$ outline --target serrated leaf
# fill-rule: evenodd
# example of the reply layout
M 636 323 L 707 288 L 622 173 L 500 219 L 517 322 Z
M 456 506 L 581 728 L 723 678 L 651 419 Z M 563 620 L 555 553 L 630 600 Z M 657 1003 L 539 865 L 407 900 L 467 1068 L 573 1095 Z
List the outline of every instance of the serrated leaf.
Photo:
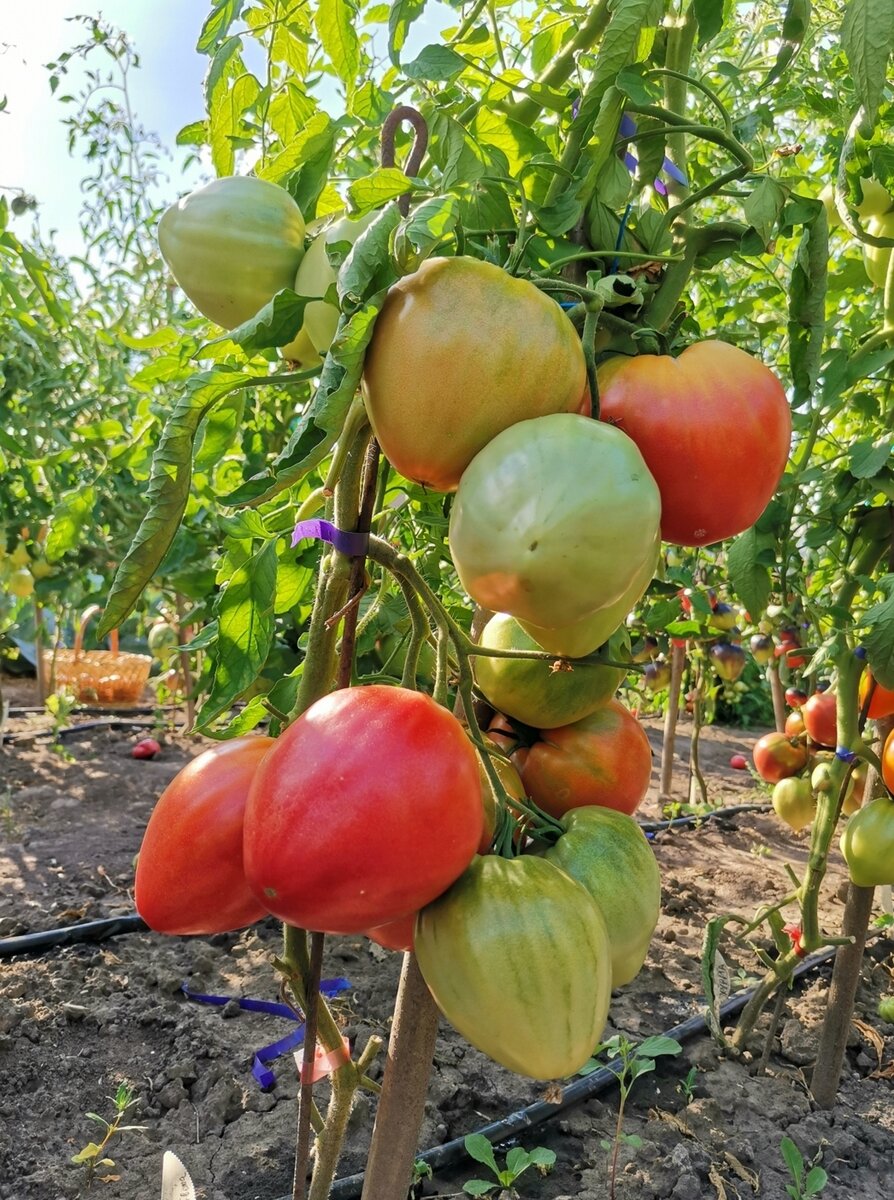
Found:
M 865 615 L 863 623 L 868 630 L 863 639 L 869 664 L 876 680 L 883 687 L 894 690 L 894 574 L 883 578 L 879 583 L 880 588 L 886 593 L 886 599 L 870 608 Z
M 491 1168 L 496 1175 L 499 1173 L 492 1146 L 489 1140 L 481 1134 L 470 1134 L 464 1138 L 464 1146 L 467 1154 L 473 1159 Z
M 405 43 L 410 26 L 421 16 L 425 8 L 426 0 L 395 0 L 391 4 L 388 19 L 388 48 L 390 60 L 395 67 L 400 66 L 400 51 Z
M 46 542 L 46 557 L 49 562 L 57 562 L 67 552 L 76 547 L 81 531 L 92 514 L 96 498 L 95 488 L 91 485 L 84 485 L 80 489 L 63 495 L 55 508 L 50 521 L 50 527 Z
M 305 215 L 309 214 L 310 209 L 299 185 L 299 180 L 291 177 L 320 161 L 328 163 L 334 144 L 336 126 L 326 112 L 316 112 L 303 124 L 303 128 L 291 139 L 286 147 L 257 171 L 257 177 L 274 183 L 287 184 L 287 188 Z
M 465 60 L 448 46 L 441 44 L 430 44 L 423 48 L 416 59 L 404 65 L 403 73 L 408 79 L 438 82 L 447 82 L 461 72 L 466 66 Z
M 148 508 L 129 550 L 119 567 L 96 635 L 102 638 L 129 615 L 146 585 L 160 565 L 176 534 L 188 500 L 192 471 L 192 449 L 198 426 L 214 405 L 253 377 L 235 372 L 203 372 L 188 381 L 184 396 L 179 400 L 167 422 L 154 455 L 147 495 Z
M 764 611 L 772 589 L 770 573 L 759 559 L 759 555 L 762 548 L 761 538 L 753 528 L 737 536 L 729 546 L 727 557 L 727 567 L 731 586 L 747 610 L 752 614 L 758 614 Z
M 693 0 L 692 8 L 698 27 L 698 44 L 701 49 L 720 32 L 732 8 L 731 0 Z
M 352 208 L 361 214 L 378 208 L 412 190 L 412 181 L 397 167 L 383 167 L 360 179 L 353 181 L 348 187 L 347 192 Z
M 891 455 L 894 445 L 889 435 L 876 441 L 869 439 L 863 439 L 852 444 L 849 450 L 849 470 L 857 479 L 864 479 L 873 477 L 884 467 Z
M 856 88 L 858 99 L 864 108 L 869 122 L 874 125 L 886 83 L 888 61 L 894 44 L 894 0 L 849 0 L 841 30 L 842 47 L 849 64 Z
M 225 341 L 231 341 L 241 346 L 249 355 L 264 349 L 283 346 L 291 342 L 303 325 L 305 306 L 315 298 L 299 296 L 291 289 L 286 288 L 278 292 L 250 319 L 206 345 L 212 345 Z
M 766 247 L 772 239 L 777 227 L 778 220 L 786 201 L 786 191 L 773 179 L 765 177 L 757 185 L 743 203 L 746 218 L 759 235 Z
M 198 729 L 214 721 L 254 681 L 269 654 L 274 632 L 274 603 L 277 567 L 276 538 L 271 538 L 249 559 L 236 568 L 215 601 L 214 613 L 218 623 L 218 637 L 213 649 L 214 671 L 211 691 L 196 719 Z
M 357 12 L 347 0 L 319 0 L 313 20 L 322 45 L 340 79 L 344 84 L 349 97 L 353 92 L 360 66 L 360 41 L 356 30 Z
M 212 11 L 205 20 L 196 47 L 197 53 L 210 54 L 227 35 L 231 26 L 240 16 L 245 0 L 214 0 L 214 5 Z

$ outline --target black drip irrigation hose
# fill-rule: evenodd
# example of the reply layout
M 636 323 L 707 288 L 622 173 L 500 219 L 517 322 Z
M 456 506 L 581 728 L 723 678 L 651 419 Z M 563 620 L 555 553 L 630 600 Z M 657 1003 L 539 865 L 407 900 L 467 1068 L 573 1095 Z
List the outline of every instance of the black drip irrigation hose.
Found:
M 0 940 L 0 959 L 32 953 L 66 945 L 100 941 L 118 934 L 145 930 L 149 928 L 138 914 L 132 913 L 113 918 L 99 919 L 45 931 L 26 934 Z
M 617 1082 L 617 1072 L 610 1066 L 606 1066 L 565 1086 L 558 1101 L 554 1103 L 538 1101 L 499 1120 L 491 1122 L 473 1132 L 485 1137 L 495 1145 L 516 1138 L 525 1131 L 556 1116 L 568 1108 L 597 1096 Z M 418 1154 L 417 1158 L 436 1170 L 455 1164 L 467 1156 L 464 1135 Z M 703 1015 L 694 1016 L 666 1031 L 664 1036 L 681 1043 L 708 1032 L 707 1018 Z M 334 1181 L 329 1200 L 351 1200 L 361 1194 L 364 1178 L 363 1172 Z M 806 958 L 796 966 L 792 979 L 797 980 L 827 964 L 835 955 L 837 947 L 830 947 L 816 955 Z M 756 989 L 752 988 L 732 996 L 721 1006 L 719 1015 L 721 1024 L 738 1014 L 747 1004 Z M 292 1200 L 287 1195 L 276 1200 Z
M 0 959 L 36 952 L 58 946 L 97 941 L 129 932 L 145 931 L 149 928 L 137 914 L 133 913 L 113 918 L 90 921 L 56 929 L 22 935 L 0 940 Z M 771 811 L 771 805 L 745 804 L 711 811 L 703 815 L 689 815 L 658 822 L 641 822 L 640 827 L 646 833 L 654 833 L 676 828 L 685 829 L 700 828 L 712 820 L 728 818 L 742 813 Z
M 98 729 L 123 730 L 155 727 L 157 723 L 153 716 L 127 718 L 115 717 L 86 721 L 56 730 L 22 731 L 7 733 L 2 738 L 3 742 L 13 743 L 18 741 L 29 742 L 43 739 L 62 738 L 78 736 L 83 732 Z

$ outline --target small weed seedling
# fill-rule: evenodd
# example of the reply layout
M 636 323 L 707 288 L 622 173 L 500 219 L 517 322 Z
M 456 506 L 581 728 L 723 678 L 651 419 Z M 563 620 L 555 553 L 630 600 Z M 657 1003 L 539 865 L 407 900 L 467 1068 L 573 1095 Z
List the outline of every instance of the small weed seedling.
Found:
M 130 1087 L 122 1083 L 118 1088 L 114 1097 L 110 1097 L 115 1108 L 115 1114 L 111 1123 L 92 1111 L 85 1114 L 87 1118 L 96 1122 L 104 1128 L 104 1135 L 99 1143 L 91 1141 L 71 1159 L 73 1164 L 84 1165 L 86 1173 L 86 1187 L 92 1184 L 97 1167 L 114 1167 L 114 1160 L 105 1155 L 106 1148 L 113 1137 L 127 1131 L 142 1131 L 147 1127 L 132 1125 L 125 1125 L 121 1123 L 127 1110 L 138 1102 Z
M 472 1179 L 463 1184 L 463 1193 L 474 1196 L 487 1196 L 498 1188 L 507 1190 L 510 1196 L 518 1195 L 512 1186 L 520 1175 L 533 1165 L 544 1176 L 554 1165 L 556 1158 L 555 1153 L 543 1147 L 538 1147 L 529 1152 L 519 1147 L 511 1148 L 506 1156 L 505 1169 L 499 1170 L 491 1143 L 482 1134 L 473 1134 L 466 1137 L 464 1141 L 466 1150 L 470 1157 L 488 1167 L 493 1172 L 494 1180 Z
M 48 696 L 45 701 L 46 711 L 53 719 L 51 750 L 67 761 L 72 761 L 73 757 L 64 747 L 59 737 L 60 731 L 67 726 L 69 717 L 77 705 L 77 697 L 72 693 L 64 690 L 60 690 Z
M 682 1050 L 681 1045 L 673 1039 L 662 1036 L 649 1037 L 637 1046 L 622 1036 L 616 1036 L 596 1048 L 594 1055 L 579 1073 L 583 1075 L 592 1073 L 603 1065 L 594 1057 L 604 1052 L 618 1079 L 620 1098 L 614 1141 L 602 1140 L 601 1145 L 607 1152 L 611 1152 L 610 1169 L 610 1200 L 615 1199 L 615 1186 L 619 1152 L 622 1144 L 636 1148 L 642 1144 L 642 1139 L 635 1135 L 624 1134 L 622 1126 L 626 1102 L 637 1078 L 654 1070 L 656 1057 L 678 1055 Z
M 803 1156 L 795 1143 L 789 1137 L 783 1137 L 780 1146 L 780 1151 L 794 1182 L 786 1185 L 786 1193 L 793 1200 L 808 1200 L 821 1192 L 828 1181 L 827 1172 L 817 1164 L 822 1152 L 818 1152 L 816 1157 L 806 1170 Z
M 694 1066 L 689 1069 L 686 1075 L 677 1085 L 677 1090 L 684 1098 L 686 1105 L 690 1104 L 693 1099 L 694 1088 L 698 1073 L 698 1069 Z

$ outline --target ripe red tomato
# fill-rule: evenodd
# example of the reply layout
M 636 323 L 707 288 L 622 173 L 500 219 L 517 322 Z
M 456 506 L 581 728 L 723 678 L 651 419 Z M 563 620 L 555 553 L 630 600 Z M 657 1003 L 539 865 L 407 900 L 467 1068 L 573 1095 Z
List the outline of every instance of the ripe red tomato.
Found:
M 879 719 L 894 714 L 894 691 L 885 688 L 876 682 L 867 714 L 869 719 Z M 859 703 L 861 711 L 865 704 L 873 678 L 871 670 L 868 666 L 861 678 L 859 692 Z
M 174 777 L 157 802 L 145 832 L 136 867 L 135 900 L 138 913 L 151 928 L 170 935 L 209 934 L 239 929 L 260 919 L 268 910 L 251 892 L 244 876 L 242 851 L 243 819 L 249 787 L 261 762 L 275 744 L 272 738 L 251 736 L 220 743 L 196 757 Z
M 646 795 L 651 777 L 651 748 L 643 728 L 621 703 L 613 700 L 589 716 L 571 725 L 541 732 L 541 740 L 532 745 L 519 771 L 528 795 L 546 812 L 559 817 L 571 809 L 594 804 L 632 814 Z
M 368 938 L 384 948 L 399 951 L 412 951 L 414 942 L 414 929 L 417 915 L 415 911 L 392 921 L 369 929 L 364 933 Z
M 161 750 L 161 745 L 155 738 L 142 738 L 131 748 L 131 756 L 135 759 L 153 759 Z
M 745 756 L 741 754 L 735 754 L 731 756 L 729 764 L 731 768 L 738 770 L 743 770 L 747 769 L 747 760 Z
M 774 783 L 797 774 L 804 768 L 808 759 L 808 752 L 806 747 L 795 742 L 778 732 L 763 735 L 753 746 L 753 759 L 757 772 L 764 781 Z
M 837 740 L 837 702 L 834 694 L 827 692 L 816 692 L 802 705 L 800 710 L 808 736 L 816 743 L 829 747 L 835 747 Z
M 417 910 L 441 894 L 468 866 L 482 837 L 484 819 L 477 755 L 458 719 L 426 695 L 402 688 L 375 685 L 338 690 L 315 703 L 281 735 L 253 781 L 246 809 L 244 850 L 246 877 L 255 895 L 278 917 L 302 928 L 329 933 L 359 933 Z
M 600 418 L 618 426 L 636 442 L 659 486 L 662 500 L 662 539 L 684 545 L 706 545 L 749 529 L 763 512 L 782 476 L 790 449 L 791 415 L 783 387 L 771 370 L 740 349 L 719 341 L 703 341 L 690 346 L 678 357 L 644 355 L 612 359 L 599 368 Z

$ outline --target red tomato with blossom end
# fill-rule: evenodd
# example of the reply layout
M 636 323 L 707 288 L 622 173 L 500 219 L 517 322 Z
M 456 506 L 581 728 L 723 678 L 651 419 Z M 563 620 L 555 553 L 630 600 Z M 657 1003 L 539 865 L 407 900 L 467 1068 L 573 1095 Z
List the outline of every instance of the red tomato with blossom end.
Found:
M 755 768 L 763 781 L 775 783 L 797 774 L 807 765 L 808 752 L 806 747 L 788 738 L 783 734 L 775 732 L 762 736 L 755 744 L 752 751 Z
M 138 913 L 153 930 L 174 935 L 209 934 L 235 930 L 254 923 L 268 913 L 266 907 L 250 892 L 243 868 L 243 819 L 250 785 L 258 768 L 275 743 L 270 737 L 248 736 L 220 743 L 196 757 L 172 779 L 157 802 L 146 829 L 136 865 L 135 900 Z
M 359 933 L 416 911 L 440 895 L 468 866 L 482 838 L 484 817 L 477 755 L 458 719 L 425 694 L 398 687 L 373 685 L 341 689 L 315 702 L 279 738 L 254 779 L 246 808 L 244 854 L 247 880 L 256 897 L 278 918 L 306 929 L 329 933 Z
M 528 795 L 541 808 L 557 818 L 574 808 L 596 805 L 632 814 L 645 796 L 651 779 L 651 750 L 648 739 L 641 725 L 622 704 L 613 700 L 579 722 L 561 728 L 541 731 L 541 740 L 532 745 L 519 771 Z
M 785 702 L 793 709 L 800 709 L 806 702 L 808 698 L 807 693 L 798 688 L 791 687 L 786 689 L 785 694 Z
M 837 701 L 834 693 L 824 692 L 816 692 L 801 707 L 800 712 L 803 718 L 806 732 L 813 741 L 821 745 L 834 748 L 837 743 Z
M 790 450 L 791 415 L 784 389 L 773 371 L 737 347 L 721 341 L 701 341 L 690 346 L 677 357 L 646 355 L 613 358 L 599 367 L 600 419 L 614 424 L 635 441 L 658 484 L 662 506 L 662 539 L 684 545 L 707 545 L 749 529 L 767 506 L 782 476 Z

